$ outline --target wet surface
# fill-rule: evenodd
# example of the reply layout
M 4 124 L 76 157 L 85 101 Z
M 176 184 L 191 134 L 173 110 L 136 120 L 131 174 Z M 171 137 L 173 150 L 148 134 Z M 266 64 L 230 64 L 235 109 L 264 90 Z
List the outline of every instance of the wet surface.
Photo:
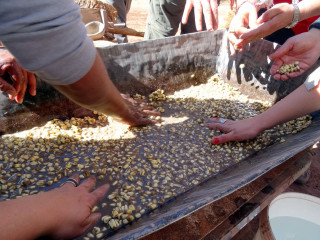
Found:
M 207 84 L 199 85 L 177 92 L 163 100 L 153 102 L 154 106 L 164 110 L 162 114 L 163 122 L 156 125 L 142 128 L 130 128 L 125 125 L 109 120 L 106 116 L 98 115 L 94 118 L 86 117 L 82 119 L 56 120 L 48 122 L 42 127 L 33 128 L 32 130 L 11 135 L 7 134 L 2 136 L 0 147 L 2 151 L 0 162 L 2 184 L 6 186 L 1 192 L 1 199 L 8 199 L 27 194 L 33 194 L 59 186 L 74 172 L 79 172 L 81 179 L 93 175 L 98 179 L 97 187 L 107 182 L 112 184 L 107 197 L 97 204 L 97 209 L 104 216 L 110 216 L 106 222 L 100 220 L 96 226 L 83 236 L 94 238 L 101 233 L 105 236 L 111 236 L 115 234 L 114 229 L 118 229 L 131 222 L 139 220 L 141 216 L 156 213 L 164 206 L 213 176 L 221 174 L 227 169 L 253 156 L 262 149 L 279 141 L 297 127 L 293 125 L 288 133 L 284 127 L 280 132 L 281 126 L 271 130 L 253 140 L 240 143 L 235 142 L 217 146 L 211 145 L 211 138 L 221 133 L 203 126 L 204 121 L 212 115 L 234 119 L 245 118 L 257 114 L 266 108 L 261 102 L 250 100 L 216 78 L 212 78 Z M 207 218 L 224 215 L 226 210 L 222 208 L 216 208 L 206 214 Z M 234 203 L 238 206 L 243 205 L 245 199 L 238 197 Z M 53 107 L 64 110 L 65 100 Z M 235 214 L 233 221 L 238 220 Z M 112 218 L 116 225 L 111 224 Z

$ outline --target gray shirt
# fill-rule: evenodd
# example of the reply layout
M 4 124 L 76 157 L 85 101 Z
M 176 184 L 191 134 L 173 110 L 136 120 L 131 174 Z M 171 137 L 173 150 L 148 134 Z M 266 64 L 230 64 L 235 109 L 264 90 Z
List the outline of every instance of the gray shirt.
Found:
M 81 16 L 78 5 L 72 0 L 0 0 L 0 39 L 3 43 L 15 57 L 21 66 L 29 71 L 33 72 L 43 80 L 51 84 L 60 85 L 67 85 L 75 82 L 84 76 L 91 68 L 95 59 L 96 51 L 91 40 L 86 34 L 86 30 L 81 20 Z

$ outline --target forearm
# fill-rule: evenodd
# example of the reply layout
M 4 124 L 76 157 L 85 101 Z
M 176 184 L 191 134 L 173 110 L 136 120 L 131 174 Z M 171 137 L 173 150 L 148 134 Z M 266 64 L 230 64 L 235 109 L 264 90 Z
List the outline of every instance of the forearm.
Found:
M 299 1 L 298 5 L 300 12 L 299 21 L 301 21 L 314 16 L 320 15 L 320 1 L 308 0 L 304 0 L 300 2 Z
M 78 81 L 72 84 L 68 85 L 55 85 L 54 87 L 66 96 L 79 105 L 91 110 L 97 111 L 104 114 L 112 116 L 123 118 L 127 113 L 127 107 L 124 101 L 119 92 L 110 79 L 103 63 L 98 53 L 97 53 L 95 61 L 92 67 L 88 73 L 82 78 Z
M 283 99 L 261 114 L 254 117 L 256 123 L 259 124 L 259 132 L 270 128 L 276 125 L 292 120 L 310 113 L 320 109 L 320 90 L 319 86 L 316 87 L 309 91 L 306 88 L 304 84 L 303 84 L 293 92 Z
M 48 211 L 50 209 L 45 209 L 44 201 L 42 201 L 40 194 L 37 195 L 27 196 L 17 199 L 1 202 L 0 203 L 0 211 L 1 215 L 0 222 L 0 239 L 20 240 L 21 239 L 31 240 L 41 236 L 45 235 L 49 229 L 51 222 L 50 223 L 51 215 Z

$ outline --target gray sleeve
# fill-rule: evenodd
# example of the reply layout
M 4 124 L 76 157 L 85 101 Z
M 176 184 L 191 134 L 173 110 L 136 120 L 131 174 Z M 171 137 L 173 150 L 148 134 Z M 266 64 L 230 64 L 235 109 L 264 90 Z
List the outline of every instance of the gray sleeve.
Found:
M 33 72 L 43 80 L 55 85 L 67 85 L 75 82 L 80 79 L 89 71 L 93 64 L 96 56 L 96 51 L 90 38 L 87 37 L 85 27 L 81 20 L 81 16 L 78 5 L 72 0 L 12 0 L 8 1 L 1 1 L 0 16 L 0 39 L 15 57 L 21 66 L 29 71 Z
M 320 17 L 312 23 L 309 27 L 309 30 L 313 28 L 315 28 L 320 29 Z

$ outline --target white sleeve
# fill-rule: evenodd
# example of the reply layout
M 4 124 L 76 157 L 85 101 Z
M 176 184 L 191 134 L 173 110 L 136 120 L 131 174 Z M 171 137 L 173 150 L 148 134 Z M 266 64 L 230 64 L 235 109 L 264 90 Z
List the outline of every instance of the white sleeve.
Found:
M 15 57 L 21 66 L 29 71 L 33 72 L 43 80 L 55 85 L 67 85 L 75 82 L 82 78 L 90 69 L 94 62 L 96 55 L 96 50 L 91 40 L 86 34 L 86 30 L 82 22 L 79 7 L 73 0 L 12 0 L 8 1 L 1 1 L 0 16 L 0 39 L 3 43 Z

